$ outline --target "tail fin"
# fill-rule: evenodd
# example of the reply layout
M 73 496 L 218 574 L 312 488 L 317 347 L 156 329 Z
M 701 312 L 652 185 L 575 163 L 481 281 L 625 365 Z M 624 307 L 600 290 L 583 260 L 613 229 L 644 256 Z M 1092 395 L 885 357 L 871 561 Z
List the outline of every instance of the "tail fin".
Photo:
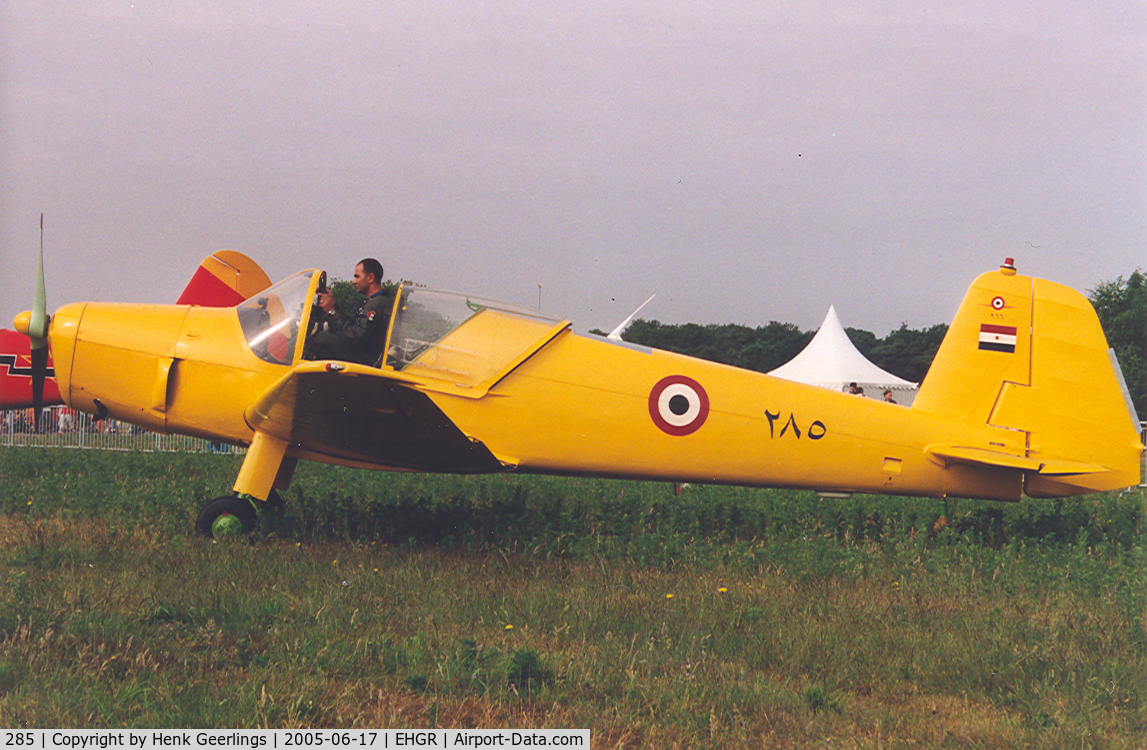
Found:
M 212 307 L 230 307 L 236 305 L 270 286 L 270 279 L 257 263 L 241 252 L 229 250 L 219 250 L 202 262 L 176 303 Z
M 1126 487 L 1139 483 L 1142 450 L 1137 420 L 1093 307 L 1079 292 L 1055 283 L 1018 275 L 1010 262 L 997 271 L 981 275 L 969 289 L 913 404 L 913 408 L 985 427 L 985 444 L 972 446 L 934 446 L 933 452 L 949 460 L 1016 468 L 1025 472 L 1025 493 L 1033 497 L 1067 496 Z

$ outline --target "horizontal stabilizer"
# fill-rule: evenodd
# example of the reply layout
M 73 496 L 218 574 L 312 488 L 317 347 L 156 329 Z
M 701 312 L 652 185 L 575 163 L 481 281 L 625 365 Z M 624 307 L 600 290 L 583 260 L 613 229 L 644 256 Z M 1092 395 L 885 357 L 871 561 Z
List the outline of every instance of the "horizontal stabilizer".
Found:
M 1037 472 L 1042 475 L 1063 476 L 1102 473 L 1109 469 L 1095 464 L 1059 459 L 1043 462 L 1036 459 L 988 449 L 962 446 L 933 446 L 928 449 L 928 453 L 938 458 L 960 463 L 1008 468 L 1031 472 Z
M 938 458 L 965 464 L 982 465 L 1016 469 L 1026 471 L 1038 471 L 1040 467 L 1040 462 L 1034 459 L 994 450 L 973 447 L 957 446 L 932 446 L 927 449 L 928 453 Z

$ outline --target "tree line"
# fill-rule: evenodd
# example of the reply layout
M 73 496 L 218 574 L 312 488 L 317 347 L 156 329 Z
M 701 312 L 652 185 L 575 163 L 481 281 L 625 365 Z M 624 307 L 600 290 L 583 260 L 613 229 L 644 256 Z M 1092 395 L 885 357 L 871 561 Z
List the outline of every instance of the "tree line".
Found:
M 772 321 L 767 325 L 755 328 L 737 324 L 667 324 L 654 320 L 637 319 L 633 322 L 622 337 L 627 341 L 755 371 L 768 372 L 790 361 L 806 347 L 815 335 L 815 331 L 801 331 L 795 324 Z M 850 327 L 845 329 L 851 341 L 862 354 L 879 367 L 909 381 L 919 382 L 923 379 L 948 328 L 947 324 L 939 324 L 923 330 L 910 329 L 905 324 L 882 339 L 869 331 Z

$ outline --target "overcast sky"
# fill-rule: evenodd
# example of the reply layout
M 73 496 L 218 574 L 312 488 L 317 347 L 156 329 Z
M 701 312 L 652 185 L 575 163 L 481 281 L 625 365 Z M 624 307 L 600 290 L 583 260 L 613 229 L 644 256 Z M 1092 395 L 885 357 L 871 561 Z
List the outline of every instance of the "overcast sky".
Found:
M 348 279 L 360 257 L 378 256 L 388 276 L 536 307 L 573 319 L 577 329 L 612 328 L 652 293 L 659 295 L 640 316 L 669 322 L 766 324 L 772 319 L 815 330 L 832 303 L 844 324 L 884 335 L 904 322 L 916 329 L 949 321 L 972 278 L 1013 255 L 1021 271 L 1086 290 L 1147 265 L 1147 6 L 1140 0 L 1039 0 L 999 3 L 808 0 L 403 0 L 159 2 L 0 0 L 0 229 L 2 233 L 0 327 L 31 302 L 40 212 L 44 214 L 49 309 L 79 299 L 173 303 L 201 259 L 219 248 L 239 249 L 258 261 L 274 280 L 311 266 Z

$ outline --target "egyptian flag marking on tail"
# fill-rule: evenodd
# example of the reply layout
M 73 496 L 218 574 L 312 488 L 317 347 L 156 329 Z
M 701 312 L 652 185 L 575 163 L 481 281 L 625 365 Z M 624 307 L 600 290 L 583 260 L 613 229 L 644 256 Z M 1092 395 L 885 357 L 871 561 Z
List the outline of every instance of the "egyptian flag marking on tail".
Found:
M 1006 326 L 987 324 L 982 324 L 980 328 L 979 343 L 979 349 L 999 352 L 1014 353 L 1017 340 L 1017 328 L 1012 326 Z

